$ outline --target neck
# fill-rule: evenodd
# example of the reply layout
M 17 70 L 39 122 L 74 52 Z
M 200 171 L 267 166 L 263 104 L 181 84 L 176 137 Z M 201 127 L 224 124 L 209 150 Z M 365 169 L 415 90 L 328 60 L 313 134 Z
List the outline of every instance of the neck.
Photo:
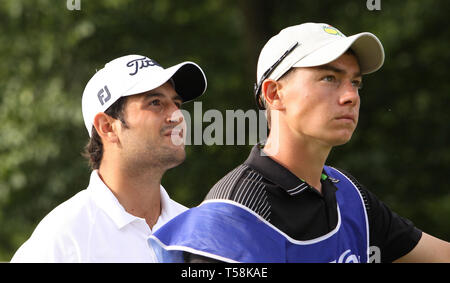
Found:
M 161 207 L 160 184 L 164 172 L 161 170 L 141 170 L 135 170 L 130 167 L 122 166 L 116 162 L 112 162 L 104 158 L 98 171 L 100 177 L 106 185 L 112 192 L 127 212 L 135 216 L 145 219 L 151 229 L 157 221 L 161 213 Z
M 331 147 L 322 144 L 308 137 L 299 137 L 283 136 L 277 133 L 272 135 L 272 130 L 267 140 L 264 150 L 265 153 L 277 162 L 282 165 L 298 177 L 306 182 L 321 193 L 321 181 L 320 183 L 323 168 L 327 158 L 331 150 Z

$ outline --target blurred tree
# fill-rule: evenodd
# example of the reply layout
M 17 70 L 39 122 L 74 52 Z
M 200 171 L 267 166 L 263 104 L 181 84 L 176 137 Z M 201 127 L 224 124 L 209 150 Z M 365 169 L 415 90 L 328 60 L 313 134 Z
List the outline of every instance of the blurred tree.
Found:
M 328 163 L 348 170 L 397 212 L 413 221 L 428 233 L 450 240 L 450 191 L 446 181 L 450 158 L 447 105 L 450 83 L 446 76 L 450 54 L 446 52 L 450 38 L 446 17 L 447 0 L 381 1 L 381 11 L 368 11 L 365 1 L 350 0 L 346 1 L 321 0 L 312 1 L 230 0 L 200 1 L 164 0 L 141 1 L 125 0 L 81 1 L 81 10 L 68 11 L 65 0 L 1 0 L 0 6 L 0 151 L 0 261 L 8 261 L 14 252 L 29 236 L 39 221 L 54 207 L 87 186 L 90 170 L 80 154 L 88 137 L 81 117 L 81 96 L 85 85 L 95 71 L 114 58 L 127 54 L 142 54 L 154 58 L 165 67 L 186 60 L 197 62 L 205 71 L 208 79 L 208 90 L 201 99 L 203 111 L 216 108 L 224 113 L 228 109 L 255 109 L 252 92 L 259 52 L 266 41 L 279 30 L 287 26 L 309 21 L 330 23 L 347 34 L 369 31 L 377 35 L 385 46 L 386 61 L 381 71 L 364 78 L 360 124 L 351 143 L 333 150 Z M 219 146 L 193 145 L 187 147 L 187 159 L 183 164 L 167 172 L 162 182 L 174 199 L 188 206 L 198 205 L 212 185 L 227 172 L 245 160 L 251 146 Z M 192 113 L 194 103 L 188 103 L 185 108 Z

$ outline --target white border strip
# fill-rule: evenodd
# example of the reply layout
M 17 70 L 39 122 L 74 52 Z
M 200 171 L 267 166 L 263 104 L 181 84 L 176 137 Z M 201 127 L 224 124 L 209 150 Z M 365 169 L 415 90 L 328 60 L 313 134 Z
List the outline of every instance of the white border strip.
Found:
M 316 243 L 324 240 L 332 236 L 340 229 L 341 223 L 341 216 L 339 206 L 337 203 L 338 221 L 336 226 L 333 230 L 326 234 L 317 238 L 305 241 L 296 240 L 292 238 L 282 231 L 270 223 L 255 212 L 243 205 L 234 201 L 228 200 L 222 200 L 214 199 L 212 200 L 207 200 L 202 202 L 199 206 L 208 203 L 227 203 L 241 208 L 251 213 L 256 217 L 262 222 L 276 231 L 280 234 L 284 236 L 286 239 L 292 243 L 300 245 L 308 245 Z
M 366 229 L 367 247 L 367 262 L 369 262 L 370 248 L 370 241 L 369 236 L 370 238 L 369 229 L 369 224 L 368 217 L 366 209 L 364 200 L 359 190 L 352 180 L 351 180 L 343 173 L 337 169 L 329 166 L 331 168 L 332 168 L 338 172 L 342 175 L 353 185 L 359 196 L 362 204 L 365 218 L 366 222 Z
M 188 247 L 184 246 L 172 245 L 168 246 L 163 243 L 157 238 L 153 235 L 149 236 L 149 240 L 151 239 L 153 240 L 163 248 L 168 251 L 173 251 L 171 250 L 178 251 L 183 251 L 203 256 L 210 258 L 229 263 L 240 263 L 231 259 L 213 254 L 207 252 L 201 251 Z

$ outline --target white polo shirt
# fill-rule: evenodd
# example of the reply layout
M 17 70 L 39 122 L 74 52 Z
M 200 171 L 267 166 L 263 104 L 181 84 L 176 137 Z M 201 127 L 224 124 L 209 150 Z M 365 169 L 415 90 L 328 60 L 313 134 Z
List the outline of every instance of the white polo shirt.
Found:
M 153 249 L 147 243 L 148 237 L 157 229 L 169 220 L 187 209 L 187 208 L 170 199 L 164 188 L 160 185 L 161 199 L 161 214 L 153 228 L 151 230 L 144 219 L 128 214 L 114 195 L 101 180 L 97 171 L 92 171 L 89 187 L 58 206 L 42 219 L 31 236 L 18 250 L 10 262 L 157 262 Z

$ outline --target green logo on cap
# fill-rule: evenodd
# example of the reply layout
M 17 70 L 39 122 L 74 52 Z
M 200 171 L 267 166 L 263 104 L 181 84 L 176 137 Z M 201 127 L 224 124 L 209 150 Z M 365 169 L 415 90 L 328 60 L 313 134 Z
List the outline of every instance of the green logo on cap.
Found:
M 335 28 L 331 26 L 324 26 L 323 28 L 326 33 L 334 35 L 343 36 L 343 35 L 340 31 Z

